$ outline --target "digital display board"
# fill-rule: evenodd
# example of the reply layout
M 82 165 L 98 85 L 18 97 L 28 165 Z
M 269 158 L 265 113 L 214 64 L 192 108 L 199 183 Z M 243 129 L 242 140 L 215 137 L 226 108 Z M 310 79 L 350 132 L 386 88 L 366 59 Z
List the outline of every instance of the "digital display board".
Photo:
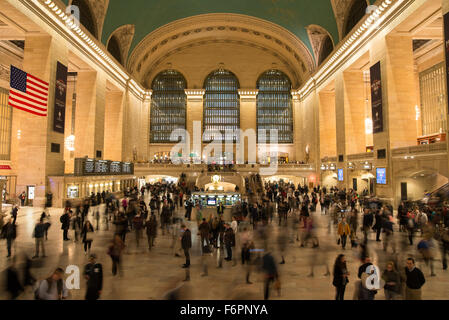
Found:
M 84 169 L 85 173 L 90 174 L 94 173 L 95 171 L 95 164 L 94 160 L 90 160 L 90 159 L 85 162 Z
M 387 183 L 386 172 L 386 168 L 376 168 L 376 182 L 377 184 L 381 184 L 386 185 Z
M 344 173 L 343 169 L 338 169 L 338 181 L 344 181 Z
M 122 166 L 121 162 L 111 162 L 110 167 L 110 173 L 116 174 L 120 174 L 122 171 Z
M 75 158 L 75 165 L 74 176 L 90 176 L 113 175 L 134 175 L 134 164 L 129 162 L 125 163 L 121 162 L 104 160 L 100 160 L 85 158 Z
M 95 173 L 105 174 L 109 173 L 109 166 L 107 161 L 99 160 L 97 161 L 95 161 Z

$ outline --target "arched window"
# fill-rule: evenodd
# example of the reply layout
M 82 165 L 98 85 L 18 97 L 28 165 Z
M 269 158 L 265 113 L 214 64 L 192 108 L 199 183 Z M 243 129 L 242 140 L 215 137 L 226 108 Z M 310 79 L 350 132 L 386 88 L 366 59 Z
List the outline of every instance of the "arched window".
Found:
M 345 25 L 344 32 L 343 36 L 345 36 L 351 32 L 354 27 L 358 24 L 361 19 L 365 16 L 367 8 L 367 4 L 366 0 L 355 0 L 350 8 L 350 9 L 345 21 Z
M 203 114 L 203 130 L 219 130 L 223 136 L 223 139 L 227 141 L 238 141 L 238 134 L 233 135 L 236 130 L 240 129 L 240 102 L 238 90 L 239 88 L 239 82 L 236 76 L 230 71 L 220 69 L 211 73 L 206 79 L 204 84 L 205 90 Z M 204 141 L 210 141 L 210 138 L 205 137 Z
M 173 143 L 177 141 L 170 141 L 170 134 L 176 129 L 186 129 L 186 112 L 187 100 L 185 90 L 187 87 L 187 83 L 183 75 L 177 71 L 173 70 L 166 70 L 157 75 L 152 84 L 152 99 L 150 117 L 150 143 Z
M 257 87 L 259 91 L 257 98 L 257 130 L 266 130 L 266 143 L 270 143 L 270 129 L 278 129 L 278 143 L 288 144 L 293 143 L 293 114 L 292 105 L 291 82 L 287 76 L 282 72 L 278 70 L 269 70 L 261 75 L 257 82 Z
M 121 64 L 123 64 L 122 61 L 120 47 L 119 43 L 116 36 L 112 36 L 109 41 L 108 46 L 108 50 L 117 61 Z
M 73 0 L 71 5 L 79 7 L 80 13 L 80 23 L 96 38 L 98 38 L 97 30 L 95 20 L 90 8 L 90 7 L 86 0 Z
M 330 36 L 327 35 L 323 42 L 319 57 L 318 64 L 319 65 L 331 54 L 334 48 L 333 43 L 330 37 Z

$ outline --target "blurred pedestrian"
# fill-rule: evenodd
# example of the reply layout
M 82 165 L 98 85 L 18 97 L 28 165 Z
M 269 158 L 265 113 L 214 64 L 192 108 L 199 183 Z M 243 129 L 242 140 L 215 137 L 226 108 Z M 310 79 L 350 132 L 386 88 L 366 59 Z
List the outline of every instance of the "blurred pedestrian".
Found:
M 85 298 L 87 300 L 98 300 L 100 297 L 103 285 L 103 274 L 102 265 L 96 262 L 96 254 L 91 254 L 89 259 L 89 263 L 85 266 L 84 271 L 84 275 L 87 281 L 87 288 Z

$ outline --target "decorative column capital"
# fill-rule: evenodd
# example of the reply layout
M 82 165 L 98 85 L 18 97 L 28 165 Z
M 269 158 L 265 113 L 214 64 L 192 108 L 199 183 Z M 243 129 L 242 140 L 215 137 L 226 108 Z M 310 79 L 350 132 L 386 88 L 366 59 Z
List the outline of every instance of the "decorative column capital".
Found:
M 293 100 L 293 101 L 298 102 L 296 101 L 300 101 L 300 95 L 299 91 L 292 90 L 291 92 Z
M 202 101 L 205 93 L 205 90 L 203 89 L 185 89 L 185 92 L 187 96 L 187 100 L 190 101 Z
M 151 100 L 152 95 L 153 91 L 151 90 L 149 90 L 145 92 L 144 98 L 144 102 L 150 102 Z
M 241 100 L 246 101 L 254 101 L 258 98 L 257 97 L 259 90 L 255 89 L 239 89 L 238 92 L 240 96 Z

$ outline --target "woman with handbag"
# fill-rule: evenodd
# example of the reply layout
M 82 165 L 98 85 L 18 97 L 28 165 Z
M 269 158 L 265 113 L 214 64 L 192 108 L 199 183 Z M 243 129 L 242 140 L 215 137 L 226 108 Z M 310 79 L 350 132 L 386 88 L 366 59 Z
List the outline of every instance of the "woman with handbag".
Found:
M 86 221 L 82 229 L 81 234 L 83 240 L 84 246 L 84 250 L 86 255 L 90 253 L 91 246 L 93 241 L 94 228 L 88 219 Z
M 333 280 L 333 284 L 336 288 L 336 300 L 344 300 L 345 289 L 348 282 L 349 282 L 348 278 L 349 274 L 346 263 L 346 259 L 344 255 L 340 254 L 335 261 L 333 275 L 334 276 Z

